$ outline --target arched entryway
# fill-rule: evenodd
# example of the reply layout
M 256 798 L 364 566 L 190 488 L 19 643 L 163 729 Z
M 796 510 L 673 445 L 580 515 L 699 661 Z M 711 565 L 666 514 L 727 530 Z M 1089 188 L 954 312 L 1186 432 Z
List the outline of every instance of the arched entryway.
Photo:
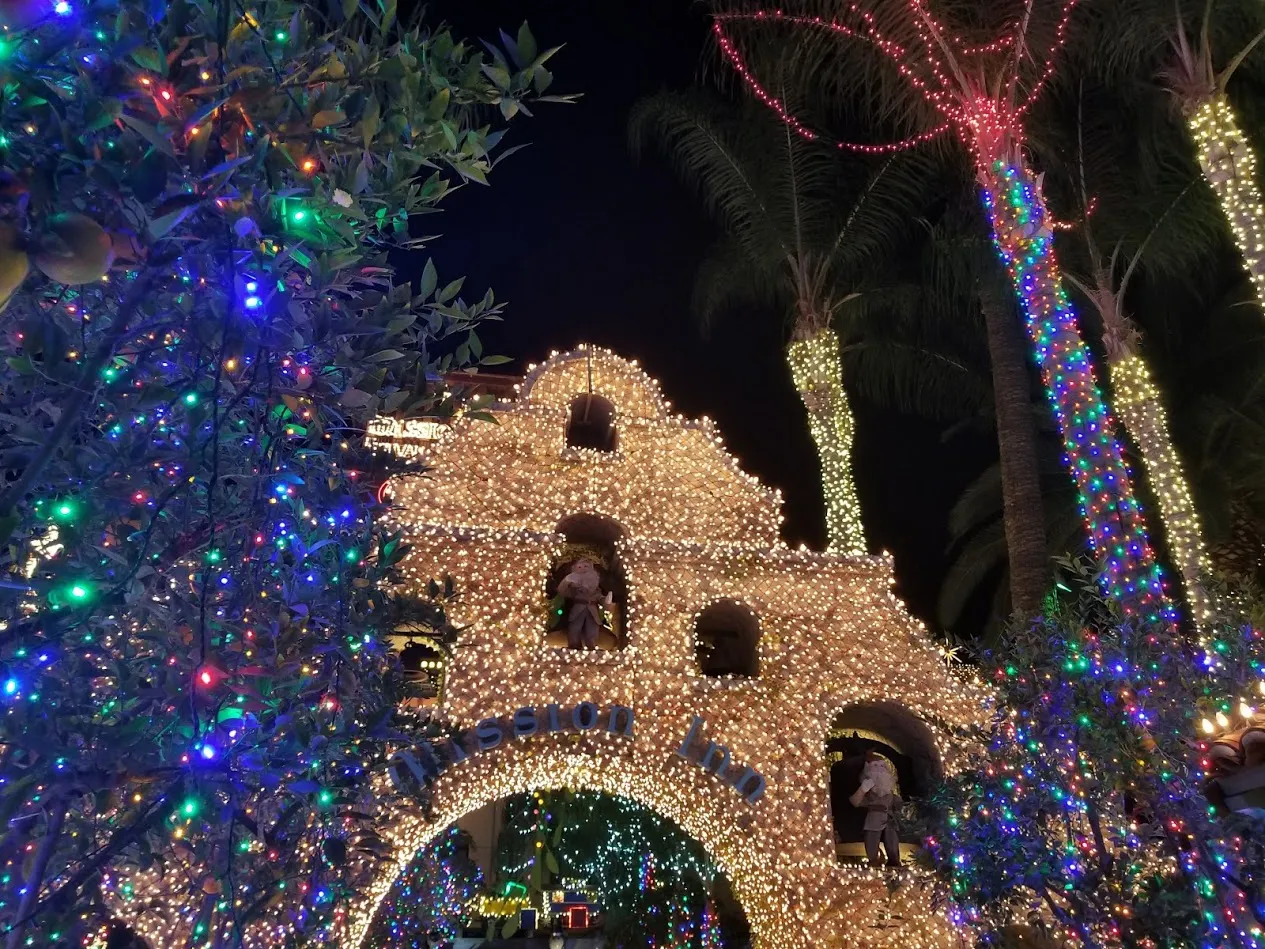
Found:
M 406 870 L 414 855 L 445 830 L 485 806 L 514 795 L 563 788 L 609 794 L 634 800 L 669 820 L 701 845 L 707 856 L 731 884 L 733 897 L 746 915 L 756 949 L 808 949 L 810 944 L 803 917 L 804 897 L 794 891 L 795 882 L 759 856 L 749 844 L 754 820 L 740 800 L 736 807 L 726 794 L 712 794 L 709 782 L 680 781 L 665 773 L 661 756 L 645 754 L 631 741 L 614 755 L 605 732 L 601 736 L 519 743 L 467 759 L 441 774 L 432 785 L 430 816 L 396 822 L 395 858 L 379 878 L 349 924 L 347 947 L 362 947 L 371 921 L 396 878 Z
M 905 805 L 923 798 L 941 777 L 942 767 L 932 733 L 919 718 L 903 706 L 894 702 L 878 701 L 847 706 L 836 715 L 826 739 L 826 757 L 829 764 L 830 804 L 837 854 L 843 863 L 865 862 L 864 840 L 865 808 L 854 805 L 850 799 L 859 786 L 867 760 L 877 759 L 894 774 L 897 794 Z M 920 842 L 916 834 L 900 822 L 900 813 L 892 817 L 896 824 L 902 858 L 907 863 Z
M 477 940 L 544 939 L 551 935 L 641 949 L 657 946 L 721 945 L 733 949 L 751 945 L 749 927 L 726 879 L 707 857 L 703 848 L 670 820 L 631 799 L 599 792 L 552 789 L 521 793 L 476 810 L 440 834 L 416 855 L 381 903 L 365 942 L 366 949 L 385 949 L 422 942 L 428 934 Z

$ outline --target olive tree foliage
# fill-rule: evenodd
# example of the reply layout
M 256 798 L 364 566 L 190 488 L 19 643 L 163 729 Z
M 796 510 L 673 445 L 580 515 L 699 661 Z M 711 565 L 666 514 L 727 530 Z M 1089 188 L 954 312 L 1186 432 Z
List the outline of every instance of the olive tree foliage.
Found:
M 0 4 L 0 160 L 0 326 L 7 364 L 0 376 L 0 552 L 0 937 L 11 947 L 77 938 L 106 913 L 122 916 L 155 945 L 275 945 L 331 936 L 384 848 L 376 824 L 379 778 L 392 748 L 414 727 L 396 711 L 408 688 L 385 638 L 400 611 L 387 592 L 406 548 L 375 525 L 379 511 L 358 436 L 370 416 L 451 414 L 455 398 L 435 387 L 440 372 L 499 361 L 483 354 L 477 327 L 502 313 L 491 292 L 470 301 L 428 261 L 417 286 L 397 280 L 387 254 L 424 246 L 419 223 L 457 186 L 487 184 L 508 121 L 549 96 L 548 58 L 527 28 L 484 47 L 459 41 L 446 27 L 398 21 L 393 0 L 235 3 L 204 0 L 29 0 Z M 445 586 L 417 611 L 443 632 Z

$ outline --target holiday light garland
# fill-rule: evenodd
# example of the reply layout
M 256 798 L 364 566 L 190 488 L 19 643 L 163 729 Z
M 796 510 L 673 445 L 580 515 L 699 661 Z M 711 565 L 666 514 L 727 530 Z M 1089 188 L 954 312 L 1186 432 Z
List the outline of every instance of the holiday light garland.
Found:
M 1203 174 L 1217 196 L 1260 301 L 1265 302 L 1265 205 L 1256 178 L 1257 163 L 1253 149 L 1238 122 L 1227 96 L 1222 92 L 1210 96 L 1187 112 L 1187 122 Z
M 375 521 L 377 501 L 349 436 L 378 411 L 442 412 L 443 397 L 418 384 L 440 370 L 430 342 L 460 331 L 462 352 L 443 366 L 478 364 L 476 325 L 501 309 L 490 295 L 471 305 L 428 264 L 419 287 L 395 286 L 386 253 L 452 186 L 490 171 L 501 118 L 520 93 L 500 88 L 480 67 L 499 62 L 516 90 L 533 97 L 549 82 L 543 54 L 486 54 L 416 20 L 279 0 L 249 12 L 224 4 L 106 3 L 19 3 L 0 7 L 5 89 L 38 85 L 43 95 L 6 95 L 0 130 L 6 197 L 0 204 L 0 273 L 5 371 L 0 377 L 0 451 L 9 461 L 3 494 L 5 598 L 0 605 L 0 801 L 8 822 L 0 848 L 0 938 L 10 946 L 82 943 L 112 913 L 155 947 L 266 946 L 327 939 L 340 928 L 347 896 L 372 875 L 381 789 L 370 780 L 401 733 L 427 734 L 400 706 L 410 691 L 387 643 L 394 609 L 386 589 L 403 550 Z M 417 626 L 442 625 L 442 603 L 423 596 Z M 511 45 L 522 51 L 536 44 L 525 29 Z
M 877 939 L 874 945 L 939 946 L 957 938 L 930 905 L 929 877 L 902 870 L 891 893 L 882 871 L 838 866 L 830 824 L 825 737 L 841 711 L 875 703 L 906 719 L 926 758 L 953 772 L 973 730 L 987 720 L 987 690 L 948 671 L 946 652 L 932 644 L 891 595 L 889 561 L 787 550 L 778 540 L 778 497 L 739 469 L 707 422 L 676 417 L 641 370 L 601 349 L 558 355 L 530 372 L 517 402 L 495 407 L 496 426 L 463 418 L 422 456 L 435 473 L 390 482 L 394 516 L 413 548 L 403 573 L 418 585 L 437 572 L 452 571 L 462 592 L 450 615 L 465 630 L 447 674 L 443 713 L 462 728 L 522 706 L 595 701 L 631 706 L 637 715 L 634 738 L 604 731 L 517 739 L 448 767 L 433 783 L 431 819 L 403 813 L 394 821 L 399 866 L 444 827 L 482 805 L 514 794 L 558 788 L 606 792 L 639 801 L 683 828 L 731 880 L 761 949 L 789 949 L 856 938 Z M 575 514 L 602 515 L 623 528 L 615 549 L 628 583 L 627 646 L 619 651 L 576 652 L 544 646 L 546 580 L 563 544 L 557 525 Z M 736 600 L 757 613 L 761 631 L 759 677 L 711 679 L 698 674 L 692 622 L 704 605 L 718 599 Z M 705 719 L 704 733 L 768 779 L 766 793 L 754 804 L 677 752 L 695 714 Z M 592 391 L 614 404 L 619 450 L 611 453 L 568 447 L 565 442 L 569 407 L 576 394 Z M 352 915 L 347 940 L 356 946 L 393 876 L 385 873 Z M 874 936 L 868 926 L 894 915 L 906 921 Z
M 938 800 L 944 810 L 929 845 L 949 882 L 959 918 L 998 935 L 1016 921 L 1043 920 L 1058 937 L 1091 947 L 1162 944 L 1241 948 L 1265 945 L 1265 909 L 1258 902 L 1265 871 L 1265 854 L 1259 846 L 1259 816 L 1218 813 L 1204 793 L 1203 771 L 1220 773 L 1218 731 L 1245 728 L 1257 720 L 1254 694 L 1265 696 L 1265 637 L 1217 595 L 1206 622 L 1213 662 L 1193 664 L 1167 624 L 1135 625 L 1108 609 L 1091 573 L 1085 570 L 1036 623 L 1011 629 L 994 655 L 995 680 L 1010 710 L 1000 723 L 988 757 L 952 778 Z M 1200 722 L 1204 738 L 1196 747 L 1193 731 Z
M 1128 353 L 1117 359 L 1108 358 L 1108 370 L 1114 396 L 1114 405 L 1122 423 L 1137 446 L 1158 504 L 1165 529 L 1165 538 L 1183 577 L 1187 599 L 1197 620 L 1205 619 L 1209 607 L 1202 588 L 1203 577 L 1211 570 L 1193 497 L 1169 433 L 1163 406 L 1144 359 L 1139 353 Z
M 824 328 L 808 339 L 791 341 L 787 355 L 793 380 L 808 413 L 810 432 L 816 446 L 821 467 L 829 549 L 842 554 L 863 555 L 866 548 L 855 484 L 851 469 L 851 452 L 854 434 L 854 423 L 841 380 L 841 360 L 837 335 L 830 328 Z
M 1030 58 L 1011 54 L 1026 38 L 1018 34 L 990 43 L 968 43 L 950 33 L 918 0 L 908 0 L 905 11 L 909 40 L 897 42 L 877 28 L 877 19 L 857 2 L 843 10 L 850 22 L 780 9 L 717 14 L 712 25 L 721 52 L 755 96 L 775 111 L 797 134 L 817 140 L 821 135 L 806 126 L 758 81 L 726 30 L 730 24 L 778 24 L 866 44 L 886 57 L 918 98 L 938 114 L 943 123 L 892 145 L 835 144 L 864 152 L 914 147 L 948 127 L 954 128 L 971 152 L 995 239 L 1026 315 L 1033 351 L 1064 439 L 1066 466 L 1077 484 L 1093 548 L 1109 565 L 1103 577 L 1108 589 L 1132 613 L 1145 617 L 1176 618 L 1162 583 L 1161 570 L 1146 535 L 1145 525 L 1108 411 L 1094 381 L 1088 353 L 1058 275 L 1051 238 L 1053 226 L 1035 178 L 1022 158 L 1023 117 L 1051 75 L 1056 53 L 1064 43 L 1075 0 L 1064 3 L 1058 11 L 1053 43 L 1042 58 L 1030 57 L 1039 67 L 1021 93 L 1017 70 Z M 1016 30 L 1027 29 L 1027 17 Z
M 1114 423 L 1094 378 L 1089 353 L 1083 341 L 1053 257 L 1053 234 L 1035 176 L 1023 165 L 999 160 L 980 170 L 983 200 L 991 219 L 994 240 L 1023 307 L 1036 359 L 1063 438 L 1067 465 L 1076 482 L 1095 551 L 1104 558 L 1106 590 L 1123 604 L 1125 611 L 1149 622 L 1176 619 L 1164 593 L 1161 569 L 1148 540 L 1141 509 L 1133 493 L 1121 446 L 1114 436 Z

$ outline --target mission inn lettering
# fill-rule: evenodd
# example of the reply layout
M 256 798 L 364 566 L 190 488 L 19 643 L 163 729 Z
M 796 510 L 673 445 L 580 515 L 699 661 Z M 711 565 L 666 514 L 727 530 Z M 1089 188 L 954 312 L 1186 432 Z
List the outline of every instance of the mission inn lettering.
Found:
M 421 742 L 392 756 L 388 773 L 398 789 L 424 789 L 450 766 L 462 762 L 473 754 L 492 750 L 506 742 L 559 732 L 578 733 L 600 730 L 619 737 L 634 738 L 634 712 L 631 707 L 615 704 L 605 707 L 586 701 L 567 709 L 554 704 L 538 707 L 525 706 L 505 716 L 482 719 L 473 729 L 460 730 L 446 737 Z M 767 787 L 766 779 L 752 768 L 732 761 L 730 749 L 718 742 L 705 740 L 700 736 L 706 721 L 695 714 L 688 731 L 674 754 L 715 775 L 738 792 L 749 805 L 758 801 Z

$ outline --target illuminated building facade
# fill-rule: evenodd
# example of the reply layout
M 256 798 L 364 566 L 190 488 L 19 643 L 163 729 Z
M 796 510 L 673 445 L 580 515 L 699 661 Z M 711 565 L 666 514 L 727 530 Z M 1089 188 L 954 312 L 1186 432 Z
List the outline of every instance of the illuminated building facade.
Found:
M 931 882 L 910 867 L 892 872 L 838 864 L 830 814 L 828 737 L 841 727 L 889 736 L 906 754 L 936 774 L 954 771 L 990 715 L 988 689 L 951 669 L 950 660 L 893 596 L 890 559 L 791 550 L 779 540 L 780 497 L 738 468 L 709 421 L 675 416 L 653 382 L 634 364 L 603 350 L 582 348 L 530 369 L 514 399 L 493 406 L 496 423 L 463 418 L 437 437 L 419 437 L 414 423 L 381 423 L 373 429 L 373 447 L 423 459 L 427 473 L 397 476 L 387 486 L 398 525 L 412 549 L 404 571 L 413 584 L 452 574 L 459 593 L 450 618 L 464 630 L 444 677 L 438 713 L 467 737 L 433 783 L 430 817 L 404 813 L 393 823 L 397 860 L 350 915 L 348 945 L 358 945 L 384 892 L 421 845 L 464 815 L 513 793 L 561 787 L 623 795 L 656 809 L 697 839 L 730 880 L 760 949 L 802 949 L 825 946 L 950 946 L 958 935 L 929 904 Z M 609 597 L 597 650 L 566 649 L 554 596 L 561 576 L 581 556 L 595 561 Z

